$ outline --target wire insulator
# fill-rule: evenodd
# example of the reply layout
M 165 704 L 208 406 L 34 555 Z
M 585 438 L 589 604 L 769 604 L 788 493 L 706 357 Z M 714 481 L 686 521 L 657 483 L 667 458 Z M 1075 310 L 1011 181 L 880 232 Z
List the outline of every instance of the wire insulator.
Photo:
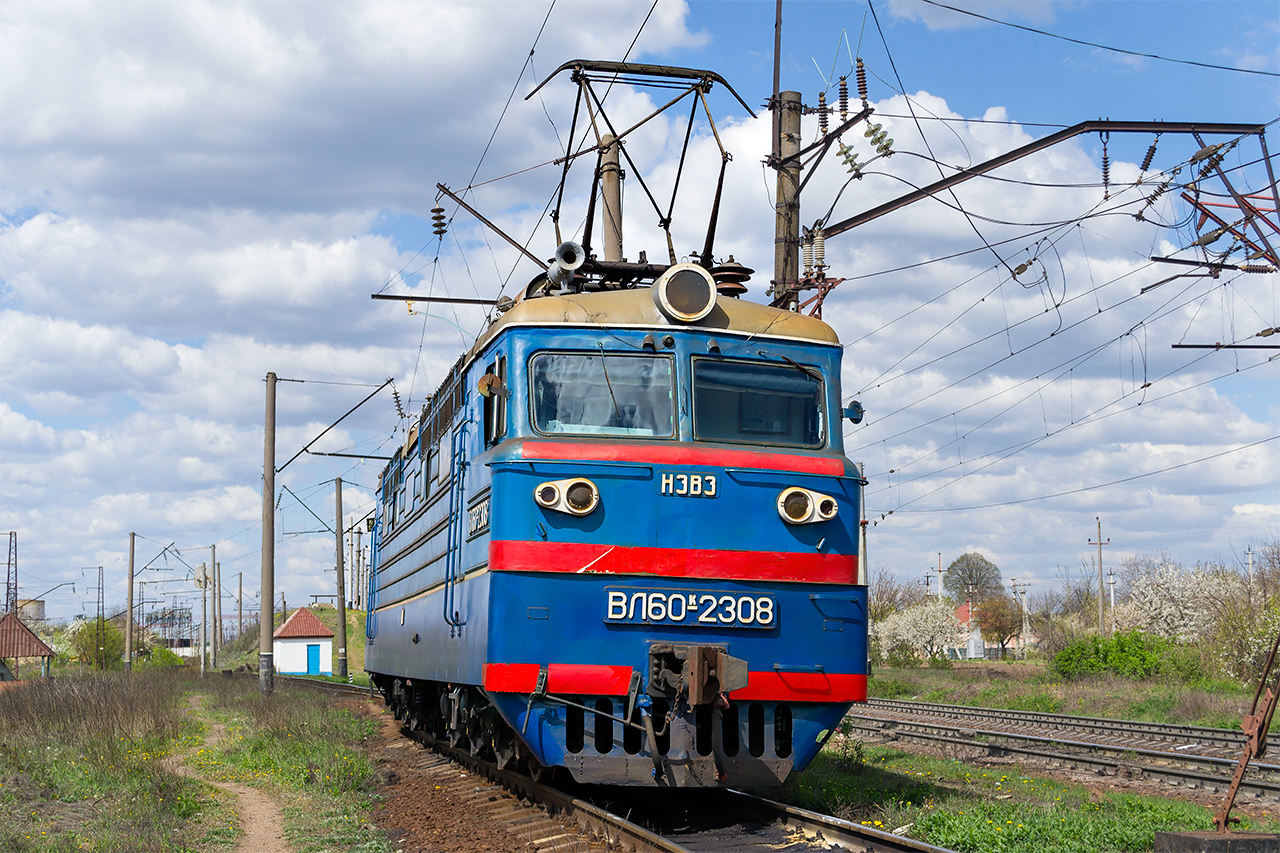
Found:
M 818 96 L 818 112 L 820 133 L 824 138 L 828 133 L 828 118 L 829 110 L 827 105 L 825 92 L 820 92 Z
M 393 402 L 400 418 L 404 419 L 406 416 L 398 390 L 393 384 L 392 389 Z
M 807 278 L 812 275 L 814 264 L 814 243 L 811 241 L 806 241 L 803 245 L 803 260 L 804 266 L 803 277 Z
M 1225 158 L 1225 151 L 1219 151 L 1211 155 L 1199 173 L 1198 180 L 1202 180 L 1215 171 Z
M 868 94 L 866 72 L 862 58 L 858 57 L 856 60 L 856 76 L 859 95 L 863 108 L 867 107 L 868 103 Z
M 823 230 L 820 228 L 815 230 L 813 240 L 814 269 L 820 278 L 826 269 L 825 258 L 825 238 Z
M 1109 175 L 1110 169 L 1108 149 L 1109 134 L 1103 134 L 1102 142 L 1103 148 L 1101 163 L 1102 180 L 1104 189 L 1104 200 L 1109 200 L 1110 196 L 1109 191 Z
M 841 122 L 844 123 L 848 118 L 848 85 L 846 76 L 839 77 L 839 111 Z
M 1246 264 L 1238 267 L 1239 270 L 1246 273 L 1263 274 L 1268 274 L 1276 271 L 1274 267 L 1267 265 L 1260 265 Z
M 1148 149 L 1140 167 L 1140 172 L 1144 172 L 1148 170 L 1153 160 L 1157 147 L 1159 137 L 1157 135 Z
M 431 209 L 432 216 L 433 230 L 436 235 L 442 237 L 447 232 L 447 224 L 444 209 L 438 206 Z

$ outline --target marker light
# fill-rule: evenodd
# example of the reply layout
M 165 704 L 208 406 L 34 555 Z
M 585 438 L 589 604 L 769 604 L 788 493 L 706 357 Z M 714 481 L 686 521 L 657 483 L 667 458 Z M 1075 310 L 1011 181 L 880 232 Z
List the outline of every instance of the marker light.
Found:
M 835 517 L 838 512 L 838 502 L 832 497 L 806 489 L 795 487 L 790 487 L 779 493 L 777 500 L 777 509 L 782 519 L 791 524 L 806 524 L 826 521 Z
M 600 503 L 599 490 L 593 482 L 584 478 L 573 478 L 564 480 L 544 482 L 534 489 L 534 500 L 542 508 L 578 516 L 584 516 L 594 511 Z

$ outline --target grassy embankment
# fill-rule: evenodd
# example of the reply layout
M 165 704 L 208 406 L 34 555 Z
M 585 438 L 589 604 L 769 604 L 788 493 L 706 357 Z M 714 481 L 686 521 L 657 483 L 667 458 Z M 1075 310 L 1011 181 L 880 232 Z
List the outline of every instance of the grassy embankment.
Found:
M 283 804 L 286 834 L 299 851 L 356 851 L 382 853 L 390 849 L 381 833 L 367 822 L 377 786 L 372 764 L 360 748 L 373 731 L 374 723 L 316 701 L 316 695 L 283 687 L 267 700 L 259 697 L 252 679 L 194 678 L 189 671 L 157 671 L 121 676 L 36 682 L 0 692 L 0 850 L 29 853 L 76 850 L 203 853 L 232 850 L 241 831 L 234 797 L 203 781 L 180 774 L 176 763 L 183 761 L 211 779 L 230 779 L 261 787 Z M 209 744 L 210 733 L 220 729 L 218 744 Z
M 877 669 L 869 682 L 869 695 L 879 698 L 912 699 L 931 702 L 1177 724 L 1237 728 L 1253 697 L 1253 691 L 1225 681 L 1180 682 L 1169 679 L 1134 680 L 1106 674 L 1065 680 L 1052 674 L 1041 661 L 1019 661 L 1006 663 L 960 663 L 949 669 Z
M 1114 792 L 1097 793 L 1086 787 L 1023 774 L 1009 767 L 997 770 L 862 743 L 837 735 L 809 769 L 791 778 L 779 795 L 790 802 L 891 831 L 906 827 L 909 835 L 955 850 L 1039 853 L 1152 850 L 1156 830 L 1212 830 L 1211 811 L 1185 802 Z M 1235 728 L 1253 694 L 1231 684 L 1185 683 L 1158 679 L 1134 680 L 1105 675 L 1063 681 L 1035 662 L 958 664 L 950 669 L 880 669 L 870 681 L 871 696 L 1001 708 Z M 1280 826 L 1272 813 L 1264 812 L 1238 827 L 1276 832 Z
M 1152 851 L 1155 831 L 1212 830 L 1211 810 L 1180 801 L 1115 792 L 1097 793 L 1081 785 L 1055 781 L 1019 772 L 1014 768 L 986 769 L 951 760 L 914 755 L 889 748 L 862 745 L 838 735 L 808 770 L 792 776 L 776 796 L 796 805 L 825 812 L 891 832 L 897 830 L 936 845 L 968 853 L 1095 853 Z M 1269 812 L 1247 818 L 1234 829 L 1280 832 L 1280 822 Z
M 201 727 L 187 716 L 182 696 L 187 681 L 174 672 L 155 672 L 128 680 L 122 676 L 35 682 L 0 691 L 0 849 L 17 853 L 74 850 L 146 851 L 216 850 L 229 847 L 235 836 L 231 801 L 207 785 L 177 774 L 165 759 L 199 742 Z

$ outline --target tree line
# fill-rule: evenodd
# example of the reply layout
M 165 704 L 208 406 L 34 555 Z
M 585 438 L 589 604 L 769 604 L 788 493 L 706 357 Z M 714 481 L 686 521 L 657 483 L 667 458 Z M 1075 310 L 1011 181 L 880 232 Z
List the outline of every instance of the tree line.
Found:
M 1213 561 L 1186 566 L 1167 552 L 1126 556 L 1114 572 L 1114 608 L 1110 602 L 1111 588 L 1103 592 L 1103 624 L 1099 626 L 1098 567 L 1088 560 L 1073 569 L 1059 566 L 1055 585 L 1030 591 L 1021 601 L 1007 589 L 1000 568 L 978 552 L 965 553 L 954 559 L 942 575 L 941 590 L 930 590 L 923 581 L 903 580 L 881 566 L 870 575 L 871 663 L 908 664 L 940 659 L 949 648 L 963 645 L 966 628 L 956 616 L 956 607 L 966 604 L 985 641 L 999 648 L 1003 656 L 1013 641 L 1021 639 L 1039 655 L 1050 660 L 1075 642 L 1118 635 L 1150 637 L 1179 658 L 1178 670 L 1188 678 L 1226 678 L 1245 683 L 1256 680 L 1280 628 L 1280 538 L 1252 548 L 1252 569 L 1243 555 L 1233 564 Z

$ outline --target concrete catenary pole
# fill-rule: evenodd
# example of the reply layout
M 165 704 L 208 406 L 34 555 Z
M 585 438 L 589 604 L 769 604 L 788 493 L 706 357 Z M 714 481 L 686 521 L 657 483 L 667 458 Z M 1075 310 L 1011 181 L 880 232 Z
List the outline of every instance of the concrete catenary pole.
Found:
M 259 689 L 262 694 L 273 693 L 273 625 L 272 614 L 274 599 L 274 535 L 276 388 L 277 377 L 274 372 L 266 374 L 266 394 L 264 428 L 264 457 L 262 503 L 261 593 L 260 622 Z
M 131 531 L 129 539 L 129 554 L 127 588 L 127 606 L 125 644 L 125 672 L 131 672 L 133 657 L 133 639 L 134 629 L 133 608 L 134 604 L 133 591 L 135 556 L 135 533 Z
M 363 562 L 362 530 L 358 525 L 354 533 L 355 537 L 355 575 L 353 596 L 357 603 L 357 609 L 365 609 L 364 593 Z
M 197 585 L 201 591 L 201 620 L 200 627 L 199 670 L 201 678 L 206 674 L 206 658 L 208 637 L 207 630 L 207 598 L 206 593 L 208 582 L 208 570 L 203 562 L 199 567 L 197 575 Z
M 1104 542 L 1101 535 L 1100 517 L 1096 517 L 1097 523 L 1097 541 L 1088 543 L 1098 547 L 1097 565 L 1098 569 L 1098 587 L 1099 595 L 1098 604 L 1099 632 L 1100 636 L 1105 636 L 1105 590 L 1102 565 L 1102 548 L 1104 544 L 1109 544 L 1109 539 Z
M 604 257 L 605 261 L 621 261 L 623 256 L 622 222 L 623 218 L 621 185 L 620 144 L 612 134 L 605 134 L 602 138 L 601 187 L 601 198 L 603 207 L 602 226 L 602 237 Z
M 337 629 L 338 653 L 338 677 L 346 679 L 348 674 L 347 657 L 347 647 L 344 550 L 343 544 L 344 527 L 342 497 L 342 481 L 340 477 L 335 479 L 335 499 L 336 521 L 335 531 L 338 622 Z
M 796 310 L 798 299 L 800 232 L 799 205 L 799 191 L 801 164 L 795 157 L 801 146 L 801 118 L 803 107 L 801 94 L 793 91 L 780 92 L 775 108 L 779 138 L 776 143 L 779 157 L 775 202 L 776 215 L 774 280 L 773 287 L 774 303 L 787 310 Z
M 237 614 L 238 621 L 237 639 L 243 635 L 243 571 L 238 576 Z
M 216 560 L 216 543 L 211 548 L 211 556 L 210 565 L 213 590 L 211 594 L 211 668 L 217 669 L 218 652 L 220 642 L 221 616 L 219 601 L 220 597 L 220 573 L 218 564 Z
M 867 538 L 866 533 L 867 527 L 866 518 L 865 496 L 863 488 L 859 487 L 859 523 L 858 550 L 858 583 L 866 586 L 869 582 L 869 565 L 867 561 Z M 854 463 L 860 480 L 865 478 L 863 463 Z

